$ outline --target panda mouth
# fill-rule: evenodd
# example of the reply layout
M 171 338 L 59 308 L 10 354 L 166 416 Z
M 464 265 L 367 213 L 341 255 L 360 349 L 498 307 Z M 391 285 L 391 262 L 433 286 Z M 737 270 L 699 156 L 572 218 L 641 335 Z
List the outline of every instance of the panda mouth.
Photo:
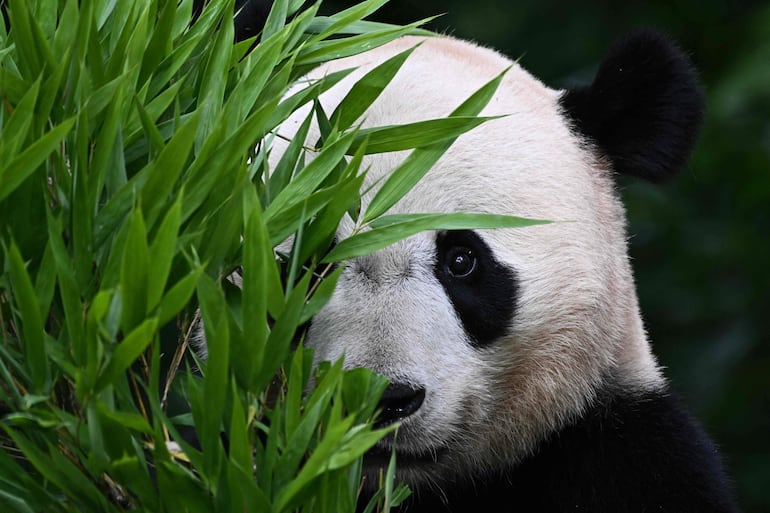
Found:
M 411 452 L 395 449 L 396 462 L 397 466 L 402 468 L 423 467 L 434 465 L 439 463 L 443 456 L 448 450 L 444 448 L 421 452 Z M 384 469 L 388 467 L 393 451 L 392 446 L 382 446 L 378 445 L 368 451 L 364 456 L 363 462 L 363 466 L 371 469 L 380 468 Z

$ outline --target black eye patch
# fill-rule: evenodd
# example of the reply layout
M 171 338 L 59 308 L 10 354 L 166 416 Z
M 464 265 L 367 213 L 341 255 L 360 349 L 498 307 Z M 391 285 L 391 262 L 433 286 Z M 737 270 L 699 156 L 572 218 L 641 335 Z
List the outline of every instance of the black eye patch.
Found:
M 476 346 L 483 346 L 490 343 L 504 335 L 510 325 L 515 312 L 517 284 L 514 271 L 496 260 L 490 248 L 477 233 L 469 230 L 438 231 L 436 239 L 436 262 L 434 268 L 435 275 L 444 288 L 458 315 L 466 331 Z

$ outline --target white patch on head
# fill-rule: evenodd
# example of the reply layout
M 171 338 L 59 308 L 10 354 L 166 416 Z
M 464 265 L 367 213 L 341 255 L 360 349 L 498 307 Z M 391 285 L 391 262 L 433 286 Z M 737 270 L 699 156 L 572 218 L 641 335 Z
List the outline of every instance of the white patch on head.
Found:
M 421 409 L 403 421 L 395 444 L 404 453 L 442 452 L 439 463 L 422 472 L 421 466 L 399 466 L 400 475 L 415 486 L 455 474 L 471 474 L 525 457 L 548 435 L 581 414 L 604 386 L 652 390 L 662 385 L 662 377 L 650 351 L 640 318 L 625 241 L 625 214 L 606 167 L 591 147 L 571 131 L 558 106 L 560 91 L 550 90 L 516 64 L 491 50 L 446 37 L 424 38 L 405 37 L 384 47 L 320 67 L 311 74 L 315 77 L 356 65 L 361 68 L 320 99 L 329 114 L 359 77 L 382 61 L 422 41 L 365 117 L 364 126 L 390 125 L 446 116 L 487 81 L 511 66 L 497 93 L 481 115 L 504 115 L 460 137 L 441 160 L 390 213 L 459 211 L 499 213 L 564 222 L 512 230 L 491 230 L 480 233 L 498 260 L 515 271 L 518 282 L 516 311 L 506 336 L 488 345 L 474 348 L 434 271 L 436 246 L 434 233 L 423 233 L 366 257 L 348 262 L 332 299 L 313 320 L 306 344 L 316 350 L 316 360 L 334 360 L 344 355 L 346 367 L 365 366 L 403 383 L 426 387 L 426 397 Z M 401 152 L 368 156 L 364 165 L 370 167 L 366 185 L 371 185 L 394 169 L 407 153 Z M 281 135 L 290 138 L 309 111 L 300 111 L 280 128 Z M 352 220 L 340 226 L 340 239 L 351 233 Z M 280 155 L 281 143 L 278 139 L 272 157 Z

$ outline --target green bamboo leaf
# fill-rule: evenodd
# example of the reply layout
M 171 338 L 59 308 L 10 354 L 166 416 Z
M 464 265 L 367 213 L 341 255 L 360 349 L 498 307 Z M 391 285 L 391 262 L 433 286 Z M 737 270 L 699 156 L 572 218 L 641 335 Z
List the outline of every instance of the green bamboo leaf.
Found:
M 453 117 L 435 119 L 399 125 L 366 128 L 360 129 L 349 150 L 349 154 L 357 150 L 361 144 L 366 143 L 366 154 L 400 151 L 428 146 L 449 139 L 453 139 L 487 121 L 500 118 L 499 117 L 491 117 L 451 116 Z
M 397 26 L 389 23 L 362 20 L 354 21 L 338 29 L 337 34 L 341 35 L 358 34 L 363 34 L 382 31 L 395 28 Z M 332 16 L 316 16 L 307 28 L 307 33 L 319 34 L 327 32 L 332 23 L 336 23 L 336 18 Z M 411 35 L 427 37 L 436 37 L 437 33 L 426 29 L 414 28 L 407 34 Z
M 342 136 L 336 141 L 323 149 L 281 192 L 267 208 L 264 215 L 267 222 L 281 212 L 296 203 L 298 198 L 302 200 L 313 192 L 331 172 L 335 170 L 346 154 L 356 134 L 355 131 Z
M 372 430 L 367 425 L 358 425 L 352 427 L 341 439 L 339 445 L 334 451 L 328 461 L 326 470 L 333 470 L 345 467 L 354 463 L 354 461 L 363 456 L 365 452 L 372 448 L 375 444 L 389 433 L 395 431 L 396 425 L 393 425 L 386 429 Z
M 203 267 L 197 267 L 174 284 L 162 298 L 157 308 L 156 315 L 158 319 L 159 325 L 164 325 L 172 319 L 189 303 L 190 299 L 195 291 L 200 277 L 203 272 Z
M 101 290 L 95 296 L 90 303 L 86 318 L 85 340 L 81 342 L 85 356 L 76 373 L 76 396 L 81 399 L 89 397 L 93 394 L 95 385 L 98 379 L 101 364 L 103 360 L 104 348 L 101 338 L 102 333 L 103 321 L 109 311 L 114 299 L 117 299 L 117 307 L 120 301 L 119 296 L 111 290 Z
M 361 117 L 379 96 L 384 89 L 390 82 L 406 60 L 419 44 L 390 58 L 374 68 L 357 81 L 335 109 L 330 119 L 331 124 L 341 130 L 346 130 L 357 120 Z
M 229 451 L 230 461 L 242 469 L 251 469 L 253 465 L 252 458 L 251 444 L 249 442 L 250 436 L 250 427 L 243 404 L 239 397 L 239 390 L 234 380 L 231 384 L 231 395 L 234 399 L 232 407 L 228 433 Z
M 185 40 L 173 49 L 170 54 L 165 57 L 153 71 L 147 90 L 147 98 L 153 99 L 170 87 L 179 86 L 185 81 L 179 80 L 177 74 L 184 65 L 189 63 L 189 58 L 200 43 L 204 35 L 199 35 L 196 37 L 191 37 Z
M 454 137 L 425 147 L 415 149 L 388 177 L 384 184 L 375 194 L 368 206 L 363 218 L 364 224 L 380 216 L 396 203 L 400 199 L 425 175 L 453 143 Z M 477 116 L 488 103 L 494 94 L 508 69 L 506 69 L 475 92 L 449 115 L 451 116 Z
M 61 221 L 53 216 L 47 208 L 48 237 L 54 258 L 56 273 L 58 277 L 59 292 L 64 313 L 64 319 L 72 348 L 72 352 L 76 363 L 85 364 L 85 348 L 83 344 L 83 308 L 74 271 L 70 263 L 70 257 L 62 237 L 62 230 Z
M 343 202 L 348 206 L 351 201 L 351 196 L 341 197 L 343 191 L 349 193 L 352 189 L 354 194 L 358 192 L 363 181 L 363 177 L 355 179 L 359 188 L 345 187 L 345 183 L 321 189 L 309 195 L 301 202 L 296 203 L 284 209 L 269 221 L 270 240 L 272 244 L 277 245 L 299 229 L 305 221 L 313 216 L 320 210 L 333 202 Z
M 304 8 L 301 12 L 294 16 L 288 24 L 288 29 L 290 33 L 286 40 L 285 48 L 289 49 L 293 49 L 299 46 L 301 40 L 307 39 L 308 29 L 321 6 L 321 1 L 317 1 Z M 305 0 L 293 0 L 294 5 L 289 4 L 289 13 L 293 14 L 301 7 Z
M 44 250 L 35 281 L 35 290 L 42 318 L 47 318 L 50 307 L 54 296 L 56 284 L 56 274 L 55 259 L 50 241 L 48 241 Z
M 141 323 L 128 334 L 117 346 L 98 377 L 93 391 L 96 393 L 115 383 L 119 376 L 127 370 L 145 350 L 153 340 L 157 333 L 158 323 L 157 318 L 150 318 Z
M 134 100 L 137 107 L 136 116 L 132 111 L 124 128 L 124 133 L 131 134 L 127 137 L 127 141 L 133 141 L 140 135 L 133 133 L 139 130 L 137 123 L 141 123 L 143 130 L 154 138 L 155 136 L 154 131 L 161 132 L 156 125 L 153 131 L 148 124 L 155 125 L 162 114 L 167 111 L 173 102 L 179 100 L 180 91 L 186 82 L 182 79 L 171 84 L 164 90 L 155 95 L 151 95 L 152 99 L 147 104 L 143 104 L 139 97 L 135 96 Z
M 210 513 L 212 510 L 210 494 L 199 477 L 188 471 L 181 466 L 171 461 L 161 461 L 156 465 L 158 494 L 164 506 L 163 511 L 183 511 L 187 513 Z
M 345 267 L 339 266 L 332 273 L 324 277 L 304 307 L 300 319 L 301 324 L 307 322 L 330 300 L 340 276 Z
M 35 107 L 40 92 L 41 80 L 37 79 L 28 89 L 13 110 L 10 116 L 4 124 L 0 133 L 0 165 L 1 167 L 3 162 L 11 160 L 18 153 L 24 142 L 35 115 Z M 4 168 L 0 167 L 0 174 Z
M 181 222 L 181 202 L 182 194 L 179 194 L 163 219 L 152 243 L 149 249 L 149 260 L 152 264 L 148 270 L 148 310 L 154 308 L 162 297 L 176 251 L 177 236 Z
M 121 325 L 125 331 L 131 329 L 143 319 L 148 310 L 148 278 L 150 261 L 146 227 L 140 209 L 136 208 L 128 220 L 128 228 L 125 243 L 122 249 L 122 258 L 120 274 L 120 286 L 123 308 Z
M 77 33 L 78 19 L 78 4 L 77 0 L 67 0 L 59 15 L 59 22 L 54 35 L 52 46 L 52 51 L 54 55 L 63 55 L 74 47 L 75 43 L 75 37 Z
M 196 138 L 196 149 L 201 148 L 204 142 L 214 131 L 221 119 L 219 115 L 222 110 L 227 78 L 227 69 L 229 65 L 233 48 L 234 29 L 233 24 L 226 19 L 215 33 L 214 43 L 209 53 L 203 73 L 200 88 L 197 95 L 201 120 Z M 226 5 L 224 13 L 233 13 L 234 0 L 228 0 L 222 3 Z
M 258 388 L 264 387 L 272 378 L 288 354 L 297 329 L 312 275 L 308 271 L 289 294 L 281 314 L 273 326 L 261 356 L 262 365 L 256 375 L 262 379 L 257 382 Z
M 216 475 L 216 471 L 223 455 L 223 449 L 220 442 L 220 433 L 229 383 L 230 338 L 227 305 L 223 292 L 208 275 L 202 274 L 198 282 L 197 294 L 208 347 L 208 356 L 204 370 L 205 380 L 203 385 L 202 410 L 197 412 L 198 416 L 195 420 L 195 424 L 198 429 L 204 459 L 203 470 L 208 475 Z
M 228 121 L 229 127 L 228 133 L 233 131 L 253 109 L 256 103 L 281 56 L 281 51 L 287 35 L 285 30 L 265 40 L 245 58 L 246 71 L 245 76 L 240 78 L 227 99 L 223 111 L 223 118 Z M 274 4 L 273 9 L 278 5 Z
M 309 398 L 303 406 L 302 418 L 289 421 L 295 426 L 290 432 L 285 422 L 286 441 L 284 451 L 276 465 L 274 473 L 276 482 L 281 484 L 281 488 L 285 488 L 296 478 L 300 464 L 310 448 L 311 439 L 317 430 L 321 418 L 329 409 L 329 404 L 342 375 L 341 361 L 336 361 L 319 380 L 315 386 Z M 286 404 L 282 409 L 283 415 L 289 415 Z
M 172 48 L 173 27 L 176 16 L 177 6 L 177 2 L 167 2 L 162 7 L 157 15 L 156 20 L 152 29 L 152 35 L 147 45 L 139 76 L 139 83 L 143 84 L 165 56 L 169 54 Z
M 335 34 L 344 33 L 345 28 L 351 24 L 357 22 L 379 10 L 389 0 L 368 0 L 356 4 L 327 18 L 328 23 L 323 30 L 319 32 L 317 39 L 325 39 Z
M 318 80 L 314 81 L 307 87 L 282 99 L 274 109 L 271 116 L 266 125 L 269 130 L 273 129 L 283 122 L 301 106 L 311 101 L 318 96 L 338 83 L 347 76 L 354 71 L 355 67 L 331 73 Z M 292 71 L 290 68 L 286 68 L 286 73 L 280 77 L 279 83 L 282 90 L 286 84 Z
M 269 102 L 263 105 L 243 122 L 241 126 L 228 139 L 221 143 L 210 137 L 211 147 L 207 143 L 201 152 L 191 164 L 185 176 L 185 200 L 183 206 L 182 218 L 183 222 L 189 218 L 211 194 L 212 189 L 243 162 L 266 132 L 265 121 L 274 114 L 276 103 Z
M 91 93 L 87 99 L 84 107 L 88 115 L 89 124 L 95 123 L 104 109 L 111 106 L 114 108 L 115 98 L 127 81 L 127 75 L 121 75 L 109 81 Z
M 155 123 L 156 118 L 150 115 L 142 104 L 139 98 L 135 95 L 134 100 L 134 105 L 142 127 L 145 138 L 147 140 L 150 151 L 151 158 L 161 152 L 165 145 L 165 142 L 163 137 Z
M 353 427 L 353 417 L 348 417 L 329 427 L 323 438 L 318 444 L 295 478 L 280 491 L 275 503 L 276 509 L 280 511 L 290 506 L 299 493 L 323 472 L 328 469 L 328 462 L 332 457 L 333 453 L 338 449 L 340 441 L 346 432 Z
M 354 55 L 387 43 L 409 33 L 414 29 L 431 20 L 427 19 L 403 26 L 398 26 L 364 34 L 356 35 L 340 39 L 325 40 L 315 44 L 309 44 L 301 50 L 297 59 L 297 66 L 306 66 Z
M 301 345 L 295 350 L 291 359 L 288 383 L 285 401 L 283 406 L 285 414 L 284 420 L 285 432 L 287 436 L 291 437 L 294 433 L 300 423 L 302 415 L 302 407 L 301 402 L 303 394 L 307 381 L 304 375 L 304 361 L 305 351 Z
M 494 229 L 499 228 L 515 228 L 548 223 L 549 221 L 529 219 L 513 216 L 490 214 L 458 213 L 446 214 L 408 214 L 381 218 L 371 224 L 372 229 L 360 232 L 340 242 L 324 257 L 323 262 L 335 262 L 368 254 L 408 237 L 426 230 Z
M 9 0 L 7 13 L 9 18 L 10 24 L 13 28 L 13 40 L 18 52 L 19 56 L 17 63 L 22 74 L 26 79 L 31 79 L 39 77 L 43 62 L 43 57 L 38 46 L 38 41 L 32 27 L 33 22 L 33 18 L 30 14 L 28 3 L 24 0 Z
M 153 225 L 158 216 L 166 207 L 168 198 L 188 160 L 200 113 L 197 111 L 184 119 L 177 131 L 159 155 L 132 177 L 118 192 L 113 195 L 97 215 L 94 225 L 94 245 L 99 248 L 112 236 L 133 206 L 138 192 L 141 196 L 141 204 L 146 210 L 146 219 L 149 225 Z M 196 190 L 208 186 L 207 190 L 198 192 L 196 201 L 203 201 L 210 191 L 215 179 L 204 177 L 202 181 L 194 180 L 191 189 Z M 184 210 L 192 201 L 189 193 L 183 208 L 183 219 L 185 219 Z M 217 177 L 217 173 L 208 173 Z M 223 161 L 225 156 L 220 156 Z
M 298 261 L 304 262 L 309 259 L 319 250 L 325 250 L 335 237 L 337 226 L 344 215 L 360 201 L 359 193 L 366 175 L 361 175 L 341 180 L 340 184 L 327 189 L 332 195 L 327 205 L 315 216 L 306 232 L 299 250 Z M 275 236 L 272 240 L 276 242 L 286 240 L 276 228 Z M 350 165 L 357 167 L 354 158 Z M 297 226 L 295 219 L 293 226 Z M 308 213 L 312 210 L 308 207 Z
M 203 237 L 198 249 L 202 259 L 210 270 L 214 270 L 218 273 L 226 272 L 233 256 L 239 252 L 240 244 L 240 237 L 243 231 L 243 214 L 241 210 L 243 203 L 242 195 L 245 171 L 243 167 L 239 167 L 237 172 L 230 173 L 225 182 L 219 184 L 215 189 L 211 191 L 209 200 L 203 208 L 203 212 L 208 212 Z
M 46 394 L 50 386 L 50 371 L 45 349 L 45 331 L 41 311 L 34 288 L 18 248 L 14 242 L 9 248 L 4 248 L 6 255 L 6 269 L 8 270 L 14 299 L 19 312 L 22 333 L 20 338 L 23 342 L 23 347 L 31 381 L 31 390 L 37 394 Z
M 255 480 L 251 468 L 243 468 L 239 465 L 231 461 L 228 465 L 227 470 L 227 482 L 229 485 L 229 491 L 228 498 L 233 502 L 232 511 L 238 511 L 265 512 L 272 511 L 270 501 L 264 490 L 270 487 L 260 487 L 263 483 Z
M 262 30 L 261 41 L 263 44 L 269 38 L 278 32 L 284 26 L 288 13 L 288 0 L 275 0 L 272 5 L 267 19 Z
M 268 298 L 270 294 L 283 293 L 273 251 L 259 206 L 257 204 L 251 211 L 245 229 L 243 248 L 243 299 L 242 303 L 243 313 L 243 331 L 248 334 L 249 353 L 253 355 L 248 369 L 248 382 L 252 384 L 256 372 L 260 369 L 269 331 L 267 326 L 268 310 Z
M 147 213 L 147 221 L 150 226 L 154 225 L 159 214 L 167 208 L 168 197 L 173 190 L 180 175 L 187 165 L 193 145 L 195 136 L 201 117 L 201 111 L 197 110 L 179 128 L 157 157 L 149 166 L 146 176 L 146 183 L 141 186 L 141 202 Z
M 300 126 L 287 146 L 273 172 L 267 181 L 265 189 L 265 199 L 267 204 L 286 187 L 299 163 L 310 126 L 313 119 L 313 113 L 309 112 L 307 116 Z
M 75 117 L 66 120 L 56 126 L 9 161 L 0 162 L 0 200 L 4 199 L 35 171 L 38 167 L 58 146 L 74 125 Z
M 60 448 L 53 446 L 48 442 L 42 442 L 46 448 L 42 449 L 35 443 L 22 433 L 4 423 L 3 427 L 15 444 L 22 452 L 28 463 L 48 481 L 60 490 L 66 491 L 67 495 L 79 502 L 84 509 L 92 511 L 109 511 L 107 500 L 101 492 L 75 464 L 62 454 Z

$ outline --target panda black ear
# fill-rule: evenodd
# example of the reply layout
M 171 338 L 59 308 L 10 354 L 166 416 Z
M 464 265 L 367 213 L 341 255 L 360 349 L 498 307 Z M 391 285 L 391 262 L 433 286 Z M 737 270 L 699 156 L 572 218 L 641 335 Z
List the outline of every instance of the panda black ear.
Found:
M 661 181 L 673 175 L 683 167 L 693 150 L 702 122 L 705 105 L 704 97 L 698 77 L 690 60 L 681 49 L 661 34 L 650 30 L 638 32 L 615 43 L 601 64 L 593 83 L 589 86 L 566 91 L 560 102 L 566 114 L 578 130 L 596 144 L 602 153 L 610 159 L 616 172 L 642 177 L 652 181 Z

